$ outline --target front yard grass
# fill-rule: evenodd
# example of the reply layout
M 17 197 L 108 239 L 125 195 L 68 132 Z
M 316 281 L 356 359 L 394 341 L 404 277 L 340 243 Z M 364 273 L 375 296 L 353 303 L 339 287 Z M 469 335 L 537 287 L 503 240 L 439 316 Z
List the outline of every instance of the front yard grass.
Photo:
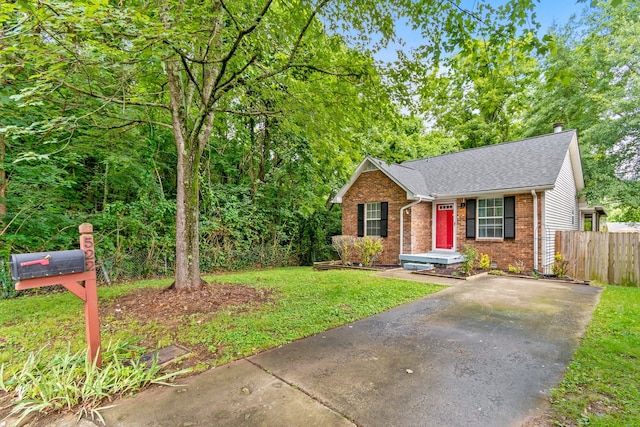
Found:
M 552 393 L 552 418 L 557 426 L 627 426 L 638 425 L 640 418 L 640 288 L 630 288 L 609 286 L 604 290 L 599 304 L 594 313 L 594 317 L 588 328 L 563 380 Z
M 199 360 L 198 370 L 243 357 L 371 315 L 440 290 L 442 286 L 376 277 L 369 272 L 335 270 L 319 272 L 307 267 L 294 267 L 209 276 L 204 278 L 211 283 L 243 284 L 258 288 L 268 288 L 275 297 L 255 309 L 244 307 L 225 307 L 209 316 L 184 316 L 178 328 L 162 327 L 162 319 L 145 323 L 117 320 L 105 315 L 101 319 L 102 344 L 135 338 L 159 347 L 174 343 L 188 348 L 192 345 L 205 345 L 215 357 L 209 360 Z M 24 364 L 30 352 L 42 351 L 45 357 L 64 352 L 81 350 L 86 346 L 82 302 L 68 291 L 0 301 L 0 363 L 5 364 L 5 375 L 14 372 Z M 167 287 L 172 280 L 153 280 L 108 287 L 99 287 L 99 304 L 108 303 L 119 296 L 137 289 Z

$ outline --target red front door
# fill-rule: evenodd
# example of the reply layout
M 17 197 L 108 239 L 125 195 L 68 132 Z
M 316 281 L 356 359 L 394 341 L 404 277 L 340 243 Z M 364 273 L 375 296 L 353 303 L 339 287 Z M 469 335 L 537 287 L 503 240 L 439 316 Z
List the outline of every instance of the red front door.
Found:
M 438 204 L 436 207 L 436 249 L 453 249 L 454 218 L 454 204 Z

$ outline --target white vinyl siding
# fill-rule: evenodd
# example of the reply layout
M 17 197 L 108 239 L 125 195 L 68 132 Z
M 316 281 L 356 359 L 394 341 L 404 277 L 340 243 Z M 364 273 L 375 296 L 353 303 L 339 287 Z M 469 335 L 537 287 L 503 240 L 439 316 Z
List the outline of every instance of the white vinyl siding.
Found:
M 569 153 L 567 152 L 553 190 L 545 191 L 544 202 L 543 219 L 544 229 L 542 230 L 544 239 L 543 246 L 543 267 L 552 264 L 555 251 L 555 232 L 561 230 L 578 230 L 580 226 L 576 185 L 571 164 Z

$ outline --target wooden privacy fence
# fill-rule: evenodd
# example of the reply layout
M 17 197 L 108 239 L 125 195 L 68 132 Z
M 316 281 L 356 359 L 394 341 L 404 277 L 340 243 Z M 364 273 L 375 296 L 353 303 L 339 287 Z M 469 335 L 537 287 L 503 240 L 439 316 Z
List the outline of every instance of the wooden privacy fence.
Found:
M 605 283 L 627 286 L 640 286 L 640 233 L 619 233 L 576 231 L 557 231 L 555 239 L 555 251 L 560 253 L 567 262 L 567 275 L 573 278 L 581 280 L 595 280 Z

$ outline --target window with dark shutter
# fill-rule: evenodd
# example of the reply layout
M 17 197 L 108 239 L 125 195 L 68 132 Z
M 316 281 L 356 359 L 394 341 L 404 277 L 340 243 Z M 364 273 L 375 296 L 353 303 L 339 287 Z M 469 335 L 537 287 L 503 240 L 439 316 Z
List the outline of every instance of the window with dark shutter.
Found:
M 476 239 L 476 199 L 466 199 L 466 239 Z
M 358 237 L 363 237 L 364 235 L 365 218 L 364 217 L 364 204 L 358 204 L 357 209 L 357 233 Z
M 515 239 L 515 196 L 504 197 L 504 239 L 508 239 L 511 240 Z
M 380 205 L 381 209 L 380 222 L 380 236 L 383 237 L 387 237 L 388 233 L 388 202 L 381 202 Z

